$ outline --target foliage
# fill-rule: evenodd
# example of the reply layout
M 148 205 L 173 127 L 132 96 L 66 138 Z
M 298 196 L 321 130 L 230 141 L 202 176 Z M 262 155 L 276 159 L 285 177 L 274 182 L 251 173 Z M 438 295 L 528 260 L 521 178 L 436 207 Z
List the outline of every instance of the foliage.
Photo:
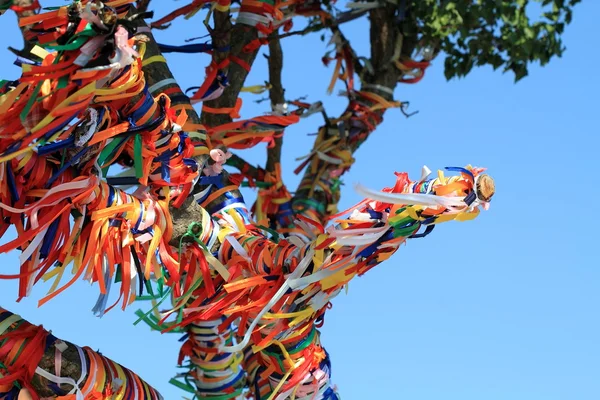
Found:
M 565 26 L 572 21 L 573 7 L 581 0 L 539 0 L 532 2 L 525 0 L 504 1 L 500 0 L 465 0 L 455 1 L 433 0 L 412 0 L 410 10 L 422 40 L 422 45 L 433 45 L 446 54 L 445 65 L 445 74 L 447 79 L 466 76 L 476 66 L 490 65 L 495 69 L 502 67 L 504 71 L 513 71 L 516 82 L 528 74 L 528 64 L 538 62 L 543 66 L 556 56 L 560 57 L 564 50 L 561 38 Z M 536 12 L 540 16 L 536 19 L 532 18 Z

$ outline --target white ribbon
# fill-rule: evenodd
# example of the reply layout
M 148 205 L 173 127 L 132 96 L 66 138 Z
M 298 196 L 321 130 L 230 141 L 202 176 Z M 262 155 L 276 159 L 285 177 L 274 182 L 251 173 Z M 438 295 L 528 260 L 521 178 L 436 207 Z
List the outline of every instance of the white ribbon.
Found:
M 222 352 L 235 352 L 243 350 L 249 343 L 251 335 L 254 331 L 255 328 L 262 318 L 285 294 L 290 287 L 289 283 L 294 280 L 302 276 L 312 261 L 312 258 L 314 254 L 314 249 L 311 248 L 292 273 L 291 273 L 283 284 L 272 298 L 258 314 L 248 328 L 242 341 L 236 345 L 230 346 L 223 346 L 218 349 Z
M 87 374 L 87 366 L 85 357 L 81 348 L 77 346 L 75 346 L 78 351 L 80 357 L 81 371 L 81 376 L 77 382 L 73 379 L 69 377 L 58 377 L 46 371 L 39 367 L 37 367 L 35 373 L 59 385 L 66 384 L 73 386 L 73 389 L 67 394 L 76 394 L 76 400 L 84 400 L 84 395 L 81 391 L 80 386 L 84 378 Z M 92 380 L 96 377 L 90 377 Z
M 402 193 L 388 193 L 375 191 L 367 188 L 359 184 L 355 184 L 355 191 L 363 196 L 373 200 L 391 204 L 418 205 L 436 207 L 440 206 L 449 207 L 464 207 L 465 205 L 463 197 L 446 197 L 426 194 Z

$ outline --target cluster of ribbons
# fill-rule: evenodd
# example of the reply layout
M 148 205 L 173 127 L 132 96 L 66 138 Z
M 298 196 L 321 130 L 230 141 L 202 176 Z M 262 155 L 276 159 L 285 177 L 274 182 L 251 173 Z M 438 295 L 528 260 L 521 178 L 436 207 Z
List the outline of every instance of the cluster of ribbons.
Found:
M 277 164 L 273 173 L 267 172 L 263 182 L 258 188 L 257 199 L 251 210 L 256 221 L 260 221 L 261 225 L 277 229 L 277 233 L 287 234 L 294 223 L 294 215 L 291 206 L 292 196 L 283 183 L 281 172 L 281 165 Z
M 272 115 L 258 116 L 248 120 L 243 120 L 235 121 L 212 128 L 207 129 L 211 139 L 214 143 L 219 143 L 234 149 L 247 149 L 255 146 L 260 143 L 265 142 L 270 146 L 272 146 L 274 138 L 283 134 L 283 130 L 287 127 L 298 122 L 301 118 L 296 114 L 290 114 L 288 115 Z M 204 109 L 208 106 L 203 106 Z
M 72 6 L 21 19 L 21 25 L 31 25 L 38 42 L 30 60 L 21 60 L 23 74 L 17 82 L 2 82 L 0 101 L 0 130 L 3 136 L 0 146 L 0 207 L 3 219 L 0 229 L 3 234 L 11 224 L 19 234 L 17 238 L 0 246 L 0 251 L 22 249 L 20 274 L 1 276 L 19 279 L 19 297 L 27 296 L 35 281 L 54 279 L 50 293 L 40 304 L 55 296 L 80 277 L 97 282 L 102 292 L 95 312 L 104 313 L 111 282 L 117 275 L 122 284 L 120 296 L 125 306 L 134 300 L 137 281 L 142 285 L 152 276 L 170 282 L 179 280 L 178 264 L 168 243 L 172 223 L 168 206 L 178 207 L 188 197 L 198 176 L 198 164 L 192 158 L 195 148 L 182 128 L 186 121 L 186 112 L 175 114 L 166 95 L 152 96 L 146 86 L 142 66 L 144 48 L 126 28 L 130 21 L 124 19 L 129 1 L 120 0 L 98 5 L 93 2 L 75 2 Z M 75 275 L 65 286 L 58 287 L 66 267 L 73 262 Z M 108 176 L 112 166 L 128 168 L 126 175 Z M 127 186 L 137 186 L 135 194 L 124 191 Z
M 242 365 L 242 352 L 219 352 L 219 346 L 231 346 L 234 342 L 234 331 L 228 321 L 223 317 L 210 321 L 204 321 L 191 324 L 187 329 L 188 333 L 182 338 L 184 344 L 181 349 L 179 362 L 181 365 L 185 357 L 189 358 L 189 371 L 183 373 L 171 381 L 175 385 L 191 393 L 200 393 L 204 398 L 217 399 L 245 399 L 245 389 L 246 375 Z
M 310 16 L 319 16 L 323 22 L 331 19 L 331 15 L 323 9 L 320 1 L 310 2 L 299 0 L 282 1 L 278 0 L 242 0 L 236 15 L 236 23 L 246 25 L 255 28 L 258 33 L 258 37 L 246 44 L 243 49 L 244 53 L 254 52 L 263 45 L 268 43 L 267 36 L 280 27 L 287 32 L 292 28 L 292 18 L 297 15 Z M 230 47 L 216 48 L 209 43 L 175 45 L 161 45 L 161 51 L 166 52 L 193 53 L 213 53 L 213 59 L 206 69 L 206 77 L 201 86 L 189 88 L 196 91 L 190 97 L 192 104 L 215 99 L 221 96 L 228 84 L 228 69 L 231 62 L 235 63 L 249 72 L 251 67 L 241 58 L 229 53 Z M 164 29 L 175 19 L 181 16 L 189 18 L 195 15 L 203 8 L 210 9 L 204 21 L 208 23 L 211 13 L 215 10 L 222 12 L 228 12 L 232 6 L 230 0 L 195 0 L 190 3 L 177 9 L 165 16 L 151 23 L 151 28 Z M 202 111 L 223 114 L 228 114 L 233 118 L 239 118 L 239 108 L 242 104 L 238 101 L 235 107 L 228 109 L 213 109 L 205 105 Z M 215 53 L 228 53 L 225 57 L 215 57 Z
M 46 379 L 51 384 L 47 387 L 54 393 L 53 399 L 62 400 L 77 400 L 132 399 L 162 400 L 160 394 L 132 372 L 89 348 L 83 348 L 63 342 L 41 327 L 30 324 L 19 316 L 0 308 L 0 397 L 6 400 L 40 399 L 32 385 L 32 381 L 35 376 Z M 71 377 L 61 377 L 62 354 L 71 346 L 77 350 L 81 367 L 81 375 L 77 381 Z M 38 366 L 44 354 L 54 354 L 54 373 L 50 373 Z
M 204 44 L 192 44 L 177 46 L 160 45 L 161 50 L 165 52 L 196 53 L 213 53 L 213 59 L 206 69 L 206 77 L 201 86 L 188 89 L 196 91 L 189 97 L 192 104 L 216 99 L 221 96 L 228 84 L 228 67 L 232 61 L 248 72 L 250 71 L 250 66 L 241 58 L 229 53 L 229 47 L 221 48 L 215 48 L 209 43 Z M 273 23 L 274 15 L 280 16 L 281 12 L 277 10 L 271 0 L 256 1 L 252 0 L 243 0 L 238 14 L 236 22 L 254 27 L 259 31 L 259 37 L 244 46 L 245 53 L 256 51 L 261 45 L 266 44 L 266 36 L 273 31 L 274 27 Z M 231 4 L 229 0 L 212 1 L 208 0 L 194 0 L 193 2 L 174 11 L 168 15 L 152 23 L 151 27 L 158 28 L 163 27 L 176 18 L 182 15 L 189 17 L 195 14 L 202 8 L 208 5 L 210 10 L 205 20 L 207 24 L 212 11 L 228 12 Z M 241 100 L 238 100 L 235 107 L 228 109 L 215 109 L 205 105 L 202 111 L 208 113 L 227 114 L 234 118 L 239 118 L 239 110 L 241 106 Z M 214 52 L 224 52 L 228 55 L 217 62 Z
M 292 20 L 293 16 L 303 16 L 307 17 L 318 16 L 323 22 L 330 18 L 330 14 L 323 10 L 321 1 L 288 0 L 290 1 L 268 0 L 263 1 L 242 1 L 239 10 L 239 16 L 245 24 L 252 26 L 262 25 L 259 28 L 262 34 L 267 35 L 276 27 L 283 26 L 286 32 L 292 28 Z M 194 16 L 203 8 L 225 12 L 231 9 L 231 0 L 193 0 L 192 2 L 173 11 L 167 15 L 151 23 L 151 28 L 163 29 L 167 28 L 170 23 L 178 17 L 183 16 L 188 19 Z M 206 20 L 211 16 L 209 12 Z
M 367 90 L 349 92 L 350 103 L 341 118 L 329 120 L 327 125 L 320 128 L 312 150 L 294 172 L 298 174 L 308 166 L 298 190 L 308 193 L 300 200 L 295 200 L 293 206 L 296 211 L 302 213 L 309 213 L 317 218 L 335 213 L 334 209 L 326 210 L 324 204 L 336 204 L 339 199 L 341 181 L 340 177 L 354 164 L 353 152 L 382 121 L 382 110 L 395 107 L 401 107 L 402 103 L 386 100 L 381 96 Z M 322 195 L 321 202 L 315 199 L 315 191 Z
M 180 358 L 189 369 L 172 382 L 202 397 L 222 400 L 246 397 L 248 389 L 256 399 L 338 399 L 331 382 L 331 365 L 317 330 L 331 301 L 349 281 L 390 257 L 407 238 L 423 237 L 436 223 L 473 218 L 488 199 L 478 199 L 476 186 L 482 170 L 470 167 L 451 170 L 459 174 L 410 182 L 405 174 L 398 174 L 395 186 L 380 192 L 356 187 L 368 199 L 342 214 L 332 216 L 332 224 L 324 227 L 319 221 L 333 210 L 320 210 L 320 202 L 295 204 L 281 182 L 281 170 L 265 173 L 252 217 L 236 185 L 224 173 L 207 174 L 192 157 L 206 152 L 206 142 L 193 143 L 182 128 L 187 122 L 185 108 L 176 113 L 167 94 L 152 95 L 158 89 L 147 87 L 142 67 L 146 48 L 137 39 L 129 14 L 129 0 L 117 0 L 104 2 L 81 1 L 21 20 L 21 26 L 31 26 L 27 38 L 36 43 L 30 58 L 20 57 L 21 79 L 0 82 L 0 234 L 13 226 L 19 237 L 0 246 L 0 252 L 21 249 L 19 273 L 0 275 L 3 279 L 19 279 L 19 297 L 27 296 L 38 281 L 54 281 L 40 305 L 58 295 L 79 278 L 96 283 L 101 291 L 93 310 L 99 317 L 120 303 L 123 309 L 136 300 L 152 300 L 152 309 L 138 313 L 140 320 L 163 332 L 186 332 Z M 364 140 L 381 120 L 381 109 L 400 106 L 366 90 L 350 90 L 351 103 L 345 114 L 322 129 L 316 145 L 308 158 L 322 160 L 306 175 L 301 188 L 337 196 L 340 175 L 352 165 L 351 147 Z M 86 371 L 94 371 L 95 381 L 72 384 L 75 398 L 106 398 L 119 391 L 134 399 L 158 398 L 138 378 L 81 348 Z M 271 141 L 291 124 L 298 122 L 302 113 L 275 113 L 205 129 L 209 140 L 238 150 Z M 0 352 L 20 344 L 28 359 L 11 356 L 0 381 L 13 396 L 37 371 L 47 334 L 40 328 L 14 328 L 11 332 L 1 338 L 22 342 L 3 342 Z M 244 1 L 238 22 L 261 27 L 258 46 L 274 27 L 273 20 L 284 21 L 283 3 Z M 191 196 L 201 207 L 195 220 L 175 247 L 171 242 L 174 230 L 171 212 Z M 191 100 L 202 101 L 216 97 L 227 81 L 222 67 L 212 66 L 206 81 Z M 203 104 L 203 111 L 239 117 L 240 101 L 234 109 L 213 109 Z M 118 285 L 118 300 L 110 304 L 111 289 Z M 193 13 L 202 4 L 196 2 L 181 14 Z M 311 112 L 312 105 L 296 104 L 301 110 Z M 302 2 L 288 4 L 298 12 Z M 62 283 L 68 270 L 74 276 Z
M 334 223 L 327 227 L 301 215 L 296 215 L 293 229 L 286 233 L 271 231 L 249 221 L 248 211 L 239 203 L 231 207 L 213 208 L 213 225 L 204 224 L 199 246 L 192 244 L 186 249 L 202 257 L 197 249 L 213 247 L 205 240 L 215 236 L 206 229 L 215 231 L 220 243 L 219 249 L 211 254 L 218 260 L 205 261 L 212 265 L 223 265 L 226 272 L 220 272 L 220 266 L 211 274 L 195 272 L 197 287 L 188 289 L 189 297 L 175 300 L 178 317 L 168 322 L 176 310 L 169 310 L 159 314 L 162 320 L 156 322 L 155 327 L 170 331 L 203 322 L 213 330 L 205 338 L 214 338 L 210 345 L 188 338 L 181 353 L 190 358 L 190 376 L 194 377 L 199 388 L 217 384 L 218 393 L 201 389 L 202 397 L 223 396 L 223 391 L 228 389 L 231 397 L 216 397 L 221 399 L 234 398 L 238 370 L 223 364 L 222 379 L 198 372 L 198 354 L 216 352 L 216 362 L 224 357 L 231 361 L 245 351 L 241 367 L 246 373 L 247 384 L 256 399 L 312 399 L 337 399 L 337 394 L 331 384 L 329 359 L 320 342 L 317 330 L 331 301 L 352 278 L 363 274 L 392 255 L 406 239 L 423 237 L 430 233 L 436 224 L 452 220 L 465 221 L 478 216 L 478 205 L 487 206 L 487 200 L 478 198 L 476 192 L 477 181 L 483 170 L 468 167 L 447 169 L 458 174 L 448 177 L 440 170 L 436 178 L 429 178 L 429 171 L 425 170 L 420 180 L 411 182 L 406 174 L 397 174 L 396 184 L 380 193 L 358 185 L 356 189 L 368 199 L 332 218 Z M 233 324 L 236 338 L 235 344 L 226 343 Z M 204 365 L 206 357 L 199 361 Z

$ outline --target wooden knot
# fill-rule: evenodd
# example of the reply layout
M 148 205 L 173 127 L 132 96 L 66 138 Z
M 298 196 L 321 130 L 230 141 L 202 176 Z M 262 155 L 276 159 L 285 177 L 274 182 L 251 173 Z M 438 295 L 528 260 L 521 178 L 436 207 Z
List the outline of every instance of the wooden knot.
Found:
M 477 180 L 477 184 L 476 189 L 478 198 L 486 202 L 489 202 L 495 193 L 495 184 L 493 179 L 489 175 L 485 174 L 480 176 Z

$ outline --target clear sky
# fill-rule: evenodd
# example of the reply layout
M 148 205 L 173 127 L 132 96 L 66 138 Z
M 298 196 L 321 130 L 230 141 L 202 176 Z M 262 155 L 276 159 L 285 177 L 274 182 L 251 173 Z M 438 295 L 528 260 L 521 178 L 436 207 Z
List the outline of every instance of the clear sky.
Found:
M 420 112 L 407 120 L 398 110 L 387 111 L 384 122 L 356 154 L 357 162 L 346 176 L 341 207 L 349 206 L 361 200 L 351 189 L 355 181 L 379 189 L 394 183 L 393 171 L 406 171 L 416 178 L 423 163 L 433 170 L 447 166 L 471 164 L 488 167 L 498 186 L 491 209 L 473 222 L 443 224 L 425 239 L 412 240 L 387 262 L 350 284 L 349 295 L 340 294 L 326 318 L 322 341 L 332 356 L 333 378 L 344 400 L 386 399 L 437 400 L 593 400 L 600 398 L 600 319 L 600 272 L 596 245 L 598 213 L 593 206 L 598 199 L 597 167 L 600 76 L 596 37 L 600 2 L 588 0 L 576 7 L 574 21 L 564 36 L 567 53 L 543 69 L 533 65 L 527 78 L 515 85 L 512 77 L 487 68 L 477 69 L 465 79 L 446 82 L 443 76 L 443 59 L 436 60 L 421 83 L 397 87 L 396 99 L 411 102 L 411 109 Z M 81 282 L 39 310 L 35 304 L 49 286 L 38 287 L 31 297 L 16 305 L 17 281 L 0 282 L 0 304 L 67 340 L 96 349 L 140 374 L 169 400 L 181 398 L 184 393 L 167 383 L 174 374 L 179 346 L 177 335 L 162 335 L 142 325 L 133 326 L 135 310 L 148 304 L 133 305 L 126 313 L 115 309 L 100 320 L 90 313 L 99 289 Z M 336 115 L 345 107 L 345 99 L 325 93 L 332 71 L 320 63 L 326 45 L 315 35 L 308 38 L 293 37 L 284 41 L 284 83 L 289 99 L 310 94 L 309 101 L 324 100 L 329 115 Z M 285 182 L 292 191 L 300 179 L 292 173 L 298 158 L 310 150 L 320 117 L 314 116 L 285 132 L 283 169 Z M 167 57 L 183 88 L 201 85 L 209 58 L 204 55 L 179 55 Z M 20 37 L 13 16 L 4 15 L 0 24 L 0 78 L 18 78 L 19 72 L 6 46 L 20 46 Z M 183 44 L 184 39 L 205 34 L 200 16 L 159 34 L 159 40 L 171 44 Z M 368 55 L 368 28 L 365 20 L 343 27 L 359 55 Z M 244 96 L 243 118 L 267 112 L 268 103 L 254 104 L 255 96 Z M 259 57 L 246 84 L 253 85 L 267 81 L 266 61 Z M 18 271 L 18 254 L 0 255 L 3 274 Z M 183 3 L 160 0 L 153 2 L 159 16 Z M 264 159 L 264 147 L 246 153 L 255 162 Z

